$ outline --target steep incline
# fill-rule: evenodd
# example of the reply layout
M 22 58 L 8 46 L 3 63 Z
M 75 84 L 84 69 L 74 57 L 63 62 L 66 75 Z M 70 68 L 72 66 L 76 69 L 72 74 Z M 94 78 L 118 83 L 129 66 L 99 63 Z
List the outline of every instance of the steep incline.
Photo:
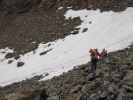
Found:
M 53 79 L 46 81 L 38 82 L 37 80 L 42 76 L 35 77 L 31 79 L 23 81 L 23 82 L 13 84 L 4 88 L 0 88 L 0 98 L 3 100 L 122 100 L 122 96 L 129 98 L 133 97 L 133 50 L 133 46 L 131 46 L 123 50 L 118 50 L 120 51 L 110 53 L 106 58 L 99 62 L 97 71 L 96 72 L 96 77 L 92 77 L 92 74 L 90 70 L 90 63 L 75 67 L 74 69 L 57 77 L 54 77 Z
M 40 44 L 37 49 L 33 51 L 21 56 L 18 60 L 12 59 L 14 58 L 8 59 L 4 59 L 4 55 L 6 55 L 6 53 L 0 53 L 1 54 L 0 71 L 0 85 L 4 86 L 15 82 L 21 81 L 27 78 L 30 78 L 37 75 L 40 75 L 47 76 L 43 79 L 45 80 L 61 74 L 70 70 L 75 66 L 84 64 L 88 62 L 89 60 L 89 52 L 88 52 L 90 48 L 95 48 L 95 47 L 101 50 L 102 48 L 106 48 L 109 52 L 125 48 L 133 42 L 133 18 L 132 20 L 133 14 L 133 8 L 129 8 L 124 11 L 120 13 L 110 12 L 104 12 L 102 13 L 98 10 L 79 10 L 75 11 L 71 9 L 67 11 L 65 15 L 66 19 L 71 19 L 79 17 L 82 22 L 82 24 L 75 28 L 78 28 L 79 30 L 78 34 L 68 36 L 63 39 L 60 39 L 54 42 L 50 42 L 45 44 Z M 1 50 L 6 52 L 6 49 Z M 9 52 L 11 53 L 12 51 L 11 49 Z M 8 52 L 8 48 L 7 51 Z
M 122 95 L 130 97 L 132 96 L 133 90 L 132 83 L 133 85 L 133 46 L 128 47 L 133 41 L 133 0 L 0 0 L 0 86 L 6 86 L 0 88 L 0 100 L 121 100 Z M 89 55 L 88 50 L 93 47 L 100 49 L 107 48 L 110 53 L 108 57 L 99 62 L 98 68 L 96 72 L 96 77 L 93 77 L 90 71 Z M 120 51 L 113 52 L 117 50 Z
M 132 0 L 0 0 L 0 48 L 4 48 L 8 46 L 10 48 L 14 48 L 15 52 L 11 54 L 6 56 L 6 58 L 11 57 L 19 58 L 19 54 L 23 54 L 33 50 L 34 49 L 36 49 L 39 43 L 44 42 L 53 41 L 59 38 L 64 38 L 69 33 L 74 30 L 75 30 L 74 27 L 80 24 L 80 20 L 79 19 L 71 20 L 67 20 L 66 22 L 64 15 L 65 11 L 70 8 L 75 9 L 77 10 L 86 8 L 89 9 L 99 9 L 102 11 L 110 11 L 108 10 L 117 11 L 122 11 L 126 9 L 128 7 L 132 7 L 133 5 L 133 4 Z M 62 8 L 63 9 L 59 9 L 57 8 Z

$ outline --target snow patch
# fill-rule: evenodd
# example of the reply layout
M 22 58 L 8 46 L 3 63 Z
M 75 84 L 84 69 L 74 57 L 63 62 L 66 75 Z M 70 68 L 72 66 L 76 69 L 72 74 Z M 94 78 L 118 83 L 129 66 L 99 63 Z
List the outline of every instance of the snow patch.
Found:
M 70 70 L 75 66 L 87 63 L 90 59 L 89 54 L 89 52 L 88 52 L 90 48 L 97 48 L 101 50 L 103 48 L 107 48 L 109 52 L 110 51 L 113 51 L 125 48 L 133 42 L 133 27 L 132 29 L 133 23 L 133 8 L 128 8 L 126 11 L 118 13 L 112 12 L 105 12 L 101 13 L 99 10 L 94 11 L 92 10 L 89 11 L 85 9 L 83 10 L 76 11 L 69 9 L 64 16 L 65 16 L 67 20 L 69 18 L 80 17 L 82 21 L 81 25 L 77 27 L 80 28 L 79 33 L 75 35 L 70 35 L 63 39 L 60 39 L 56 41 L 47 43 L 48 44 L 40 44 L 36 50 L 32 52 L 30 52 L 21 57 L 17 60 L 10 64 L 8 64 L 2 61 L 0 61 L 0 85 L 3 86 L 16 82 L 22 81 L 22 80 L 33 77 L 34 76 L 43 74 L 44 76 L 48 73 L 50 74 L 42 80 L 45 80 L 61 74 Z M 18 61 L 21 61 L 25 63 L 23 67 L 17 68 L 16 66 Z M 41 53 L 46 51 L 50 51 L 44 55 L 40 56 L 40 52 Z M 88 29 L 84 32 L 82 31 L 86 28 Z M 2 53 L 0 53 L 0 56 L 2 56 Z

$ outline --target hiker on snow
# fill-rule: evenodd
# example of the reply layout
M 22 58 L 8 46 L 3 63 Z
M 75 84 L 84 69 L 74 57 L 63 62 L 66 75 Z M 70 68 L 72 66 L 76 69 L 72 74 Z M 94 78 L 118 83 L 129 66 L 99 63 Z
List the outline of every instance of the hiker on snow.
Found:
M 97 49 L 90 49 L 89 53 L 90 51 L 91 61 L 91 71 L 94 72 L 96 70 L 97 66 L 97 62 L 107 56 L 107 50 L 105 49 L 104 48 L 100 54 Z
M 97 64 L 99 57 L 99 53 L 97 49 L 90 49 L 89 53 L 90 51 L 91 61 L 91 71 L 94 72 L 96 70 Z
M 101 59 L 107 56 L 107 50 L 104 48 L 101 53 L 101 55 L 100 53 Z

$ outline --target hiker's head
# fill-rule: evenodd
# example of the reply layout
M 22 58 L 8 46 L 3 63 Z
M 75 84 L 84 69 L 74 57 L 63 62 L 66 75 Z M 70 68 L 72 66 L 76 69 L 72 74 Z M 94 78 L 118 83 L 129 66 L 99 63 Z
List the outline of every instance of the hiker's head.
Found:
M 94 47 L 93 49 L 91 48 L 89 52 L 95 54 L 97 53 L 97 51 Z
M 105 47 L 103 50 L 104 51 L 106 51 Z
M 90 53 L 94 51 L 93 50 L 92 47 L 89 51 Z
M 104 48 L 102 52 L 106 52 L 108 51 Z
M 95 52 L 98 52 L 98 50 L 99 49 L 95 48 Z

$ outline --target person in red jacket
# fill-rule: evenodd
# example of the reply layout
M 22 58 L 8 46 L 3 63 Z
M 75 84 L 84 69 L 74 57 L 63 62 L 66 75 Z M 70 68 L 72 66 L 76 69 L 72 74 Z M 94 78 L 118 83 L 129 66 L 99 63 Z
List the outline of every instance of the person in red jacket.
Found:
M 101 59 L 107 56 L 107 50 L 104 48 L 101 53 L 100 56 L 101 54 Z
M 105 49 L 104 48 L 100 54 L 99 52 L 95 47 L 94 49 L 90 49 L 89 53 L 90 51 L 91 61 L 91 71 L 94 72 L 96 70 L 98 61 L 102 59 L 107 56 L 107 50 Z
M 97 63 L 99 59 L 99 55 L 100 55 L 97 49 L 90 49 L 89 53 L 90 51 L 91 61 L 91 71 L 94 72 L 95 71 L 97 67 Z

